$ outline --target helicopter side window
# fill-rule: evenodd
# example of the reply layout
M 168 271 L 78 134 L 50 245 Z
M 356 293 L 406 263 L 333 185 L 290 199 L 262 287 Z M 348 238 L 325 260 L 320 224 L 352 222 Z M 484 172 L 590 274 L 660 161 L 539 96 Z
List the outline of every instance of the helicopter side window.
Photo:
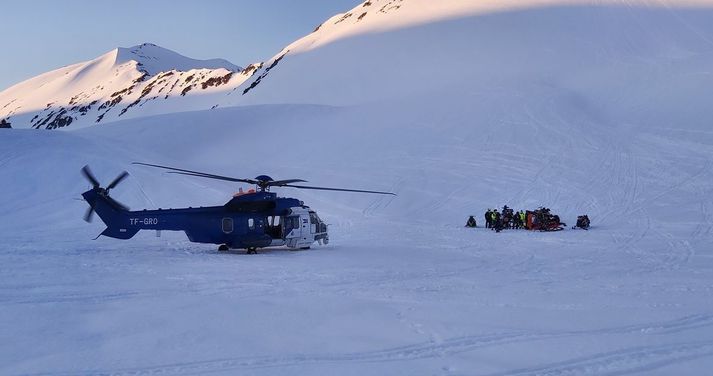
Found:
M 249 218 L 248 221 L 248 226 L 250 230 L 254 230 L 255 228 L 254 222 L 253 218 Z
M 274 216 L 270 217 L 270 225 L 274 227 L 279 226 L 280 226 L 281 217 L 279 216 Z
M 222 221 L 222 231 L 225 233 L 232 233 L 233 231 L 233 219 L 231 218 L 223 218 Z

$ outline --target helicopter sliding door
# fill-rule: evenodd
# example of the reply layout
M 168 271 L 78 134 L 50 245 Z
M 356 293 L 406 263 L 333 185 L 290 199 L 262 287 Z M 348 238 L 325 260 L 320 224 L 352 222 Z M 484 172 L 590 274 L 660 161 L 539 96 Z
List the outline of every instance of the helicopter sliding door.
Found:
M 286 239 L 293 238 L 298 238 L 301 236 L 301 232 L 300 217 L 298 216 L 290 216 L 284 217 L 283 232 Z
M 282 239 L 283 235 L 283 226 L 282 228 L 283 217 L 277 216 L 270 216 L 265 219 L 266 225 L 265 233 L 269 235 L 272 239 Z

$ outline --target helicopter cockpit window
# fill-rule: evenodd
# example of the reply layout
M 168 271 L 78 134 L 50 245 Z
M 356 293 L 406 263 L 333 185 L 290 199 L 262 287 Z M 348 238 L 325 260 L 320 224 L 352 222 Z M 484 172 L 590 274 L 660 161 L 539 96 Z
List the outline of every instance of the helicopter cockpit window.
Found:
M 311 211 L 310 216 L 310 221 L 313 226 L 314 224 L 313 232 L 321 233 L 322 232 L 326 232 L 327 230 L 327 225 L 323 222 L 321 220 L 317 214 Z
M 285 229 L 285 235 L 288 235 L 293 229 L 300 228 L 300 220 L 299 216 L 294 216 L 290 217 L 286 217 L 284 221 Z

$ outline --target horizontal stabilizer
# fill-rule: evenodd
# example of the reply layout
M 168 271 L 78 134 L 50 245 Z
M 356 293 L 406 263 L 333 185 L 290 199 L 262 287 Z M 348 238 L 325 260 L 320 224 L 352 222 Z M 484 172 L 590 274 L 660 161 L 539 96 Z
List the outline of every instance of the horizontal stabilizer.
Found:
M 118 239 L 129 239 L 133 237 L 140 229 L 136 228 L 124 228 L 112 227 L 108 227 L 100 234 L 102 235 Z

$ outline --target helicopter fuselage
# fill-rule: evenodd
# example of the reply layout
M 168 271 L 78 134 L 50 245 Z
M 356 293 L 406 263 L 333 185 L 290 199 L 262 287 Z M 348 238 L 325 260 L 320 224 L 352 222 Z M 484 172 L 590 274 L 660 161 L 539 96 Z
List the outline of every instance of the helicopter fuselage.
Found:
M 237 195 L 223 206 L 171 209 L 162 209 L 133 211 L 125 210 L 100 190 L 93 189 L 83 193 L 83 197 L 94 207 L 97 213 L 107 226 L 102 235 L 120 239 L 130 239 L 140 230 L 175 231 L 184 231 L 191 242 L 225 245 L 232 249 L 253 249 L 277 246 L 286 246 L 294 249 L 310 247 L 315 241 L 326 244 L 328 240 L 327 226 L 321 220 L 318 215 L 302 202 L 296 199 L 279 197 L 274 193 L 267 191 L 254 192 Z

